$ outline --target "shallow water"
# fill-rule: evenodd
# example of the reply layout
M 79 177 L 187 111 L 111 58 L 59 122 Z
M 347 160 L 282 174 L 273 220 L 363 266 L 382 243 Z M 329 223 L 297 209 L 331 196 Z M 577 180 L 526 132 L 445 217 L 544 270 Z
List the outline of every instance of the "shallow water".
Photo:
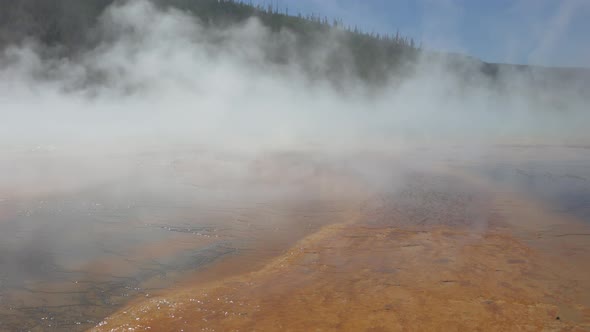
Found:
M 584 172 L 574 167 L 580 155 L 566 150 L 519 151 L 491 148 L 476 158 L 463 153 L 442 160 L 416 153 L 403 161 L 413 167 L 398 168 L 400 161 L 385 163 L 398 175 L 371 187 L 361 200 L 353 222 L 334 224 L 306 238 L 254 273 L 248 273 L 210 283 L 193 282 L 180 289 L 165 292 L 159 297 L 133 304 L 102 321 L 95 331 L 199 330 L 204 331 L 240 330 L 347 331 L 474 330 L 587 331 L 590 327 L 590 288 L 588 259 L 590 259 L 589 225 L 576 214 L 559 208 L 562 202 L 551 198 L 573 188 L 567 182 L 538 191 L 539 185 L 529 185 L 497 175 L 493 170 L 507 168 L 509 177 L 525 164 L 534 164 L 534 171 L 548 172 L 557 158 L 578 181 Z M 387 167 L 373 167 L 371 174 L 387 173 Z
M 491 181 L 505 186 L 524 195 L 532 197 L 541 201 L 553 210 L 560 213 L 568 214 L 585 221 L 590 222 L 590 149 L 585 148 L 527 147 L 514 147 L 510 148 L 498 148 L 497 154 L 507 156 L 511 154 L 512 158 L 503 158 L 498 161 L 488 164 L 478 164 L 473 167 Z M 523 155 L 516 158 L 519 154 Z
M 0 330 L 37 330 L 74 331 L 89 329 L 134 299 L 153 297 L 190 279 L 192 283 L 199 280 L 199 273 L 222 261 L 244 260 L 241 269 L 224 268 L 228 275 L 260 266 L 267 260 L 288 250 L 296 241 L 326 225 L 346 221 L 356 212 L 361 212 L 363 224 L 372 227 L 398 227 L 402 228 L 444 226 L 466 228 L 481 235 L 488 228 L 489 218 L 485 192 L 476 190 L 451 176 L 435 175 L 432 170 L 434 164 L 481 177 L 507 190 L 537 199 L 555 210 L 590 222 L 590 150 L 522 148 L 494 148 L 477 157 L 455 152 L 451 159 L 446 152 L 434 158 L 431 151 L 413 152 L 402 158 L 389 159 L 374 155 L 352 162 L 320 162 L 306 155 L 284 155 L 248 162 L 249 174 L 234 181 L 218 181 L 216 177 L 192 176 L 195 168 L 191 158 L 180 159 L 182 163 L 165 163 L 158 171 L 129 175 L 74 191 L 60 191 L 14 197 L 6 193 L 0 202 Z
M 264 183 L 250 179 L 246 186 L 239 180 L 225 182 L 221 185 L 203 177 L 188 178 L 184 171 L 165 166 L 158 170 L 127 176 L 74 191 L 46 190 L 36 194 L 12 196 L 8 192 L 0 202 L 0 330 L 41 330 L 72 331 L 88 329 L 132 299 L 152 296 L 160 290 L 169 288 L 187 276 L 228 256 L 244 255 L 255 249 L 265 253 L 249 258 L 252 264 L 287 248 L 296 240 L 313 232 L 326 223 L 340 220 L 341 211 L 347 209 L 338 200 L 342 195 L 325 198 L 318 196 L 318 190 L 325 191 L 327 186 Z

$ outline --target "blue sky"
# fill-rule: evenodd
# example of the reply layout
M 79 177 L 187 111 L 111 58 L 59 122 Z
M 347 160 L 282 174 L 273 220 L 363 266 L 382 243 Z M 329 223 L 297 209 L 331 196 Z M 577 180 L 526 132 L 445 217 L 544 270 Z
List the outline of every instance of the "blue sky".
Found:
M 324 16 L 342 18 L 347 24 L 356 25 L 368 31 L 393 33 L 398 29 L 404 34 L 423 42 L 427 48 L 470 54 L 486 61 L 566 66 L 581 66 L 590 67 L 590 0 L 277 0 L 255 0 L 254 3 L 279 3 L 281 8 L 289 7 L 290 13 L 315 13 Z

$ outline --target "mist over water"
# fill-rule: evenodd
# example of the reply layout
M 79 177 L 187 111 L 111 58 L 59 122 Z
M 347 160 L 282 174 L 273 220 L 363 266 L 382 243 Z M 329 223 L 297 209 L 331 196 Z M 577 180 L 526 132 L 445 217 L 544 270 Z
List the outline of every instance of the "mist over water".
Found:
M 206 25 L 186 11 L 155 5 L 148 0 L 118 1 L 106 9 L 75 52 L 65 52 L 61 45 L 45 45 L 31 36 L 0 48 L 0 267 L 9 272 L 0 273 L 0 288 L 35 289 L 28 283 L 96 280 L 95 270 L 104 274 L 124 271 L 129 283 L 105 282 L 99 292 L 140 294 L 140 284 L 169 269 L 181 273 L 209 260 L 187 249 L 176 258 L 145 258 L 140 252 L 154 242 L 163 243 L 179 234 L 219 236 L 222 242 L 181 239 L 221 256 L 268 241 L 290 243 L 295 239 L 271 233 L 267 227 L 303 236 L 327 223 L 343 221 L 344 203 L 386 193 L 403 193 L 416 174 L 425 174 L 448 162 L 495 170 L 497 145 L 583 147 L 590 143 L 588 102 L 590 81 L 547 73 L 542 67 L 529 71 L 503 66 L 491 77 L 480 70 L 480 61 L 420 51 L 399 73 L 376 85 L 355 74 L 339 29 L 326 32 L 322 46 L 310 49 L 304 58 L 295 47 L 298 36 L 287 30 L 273 32 L 256 18 L 226 26 Z M 41 303 L 12 294 L 0 298 L 0 318 L 9 316 L 2 307 L 2 300 L 22 309 Z M 100 264 L 103 255 L 131 257 L 132 263 Z M 435 185 L 438 191 L 466 189 L 445 178 Z M 411 195 L 400 202 L 425 215 L 424 201 L 416 203 Z M 330 63 L 335 52 L 351 66 L 341 66 L 335 75 Z M 475 230 L 481 233 L 488 221 L 478 214 Z M 100 298 L 109 305 L 120 305 L 125 300 Z M 97 289 L 89 295 L 76 303 L 93 302 Z M 457 201 L 472 197 L 463 193 L 453 196 Z M 313 217 L 321 211 L 332 218 Z M 312 215 L 311 221 L 299 215 Z
M 76 54 L 66 57 L 30 39 L 3 49 L 0 64 L 2 114 L 1 135 L 2 146 L 19 151 L 26 149 L 50 150 L 54 153 L 91 155 L 147 150 L 158 147 L 186 144 L 217 150 L 244 152 L 250 155 L 273 150 L 318 149 L 331 153 L 376 149 L 387 149 L 434 143 L 487 145 L 501 143 L 586 144 L 587 138 L 583 125 L 588 118 L 582 88 L 569 81 L 571 88 L 555 90 L 553 96 L 529 83 L 527 75 L 509 71 L 500 72 L 496 82 L 487 79 L 466 61 L 457 68 L 440 58 L 425 54 L 411 66 L 411 72 L 401 78 L 395 76 L 384 86 L 370 87 L 352 74 L 343 76 L 341 87 L 326 79 L 310 77 L 289 49 L 289 39 L 298 38 L 284 30 L 278 37 L 253 18 L 242 24 L 225 28 L 205 27 L 189 14 L 175 9 L 162 9 L 146 1 L 129 1 L 114 4 L 105 11 L 89 38 L 97 40 L 92 48 L 82 48 Z M 336 30 L 325 42 L 325 49 L 313 50 L 320 74 L 329 59 L 321 59 L 339 45 L 339 38 Z M 286 48 L 286 63 L 275 64 L 267 59 L 278 48 Z M 467 79 L 460 74 L 467 70 Z

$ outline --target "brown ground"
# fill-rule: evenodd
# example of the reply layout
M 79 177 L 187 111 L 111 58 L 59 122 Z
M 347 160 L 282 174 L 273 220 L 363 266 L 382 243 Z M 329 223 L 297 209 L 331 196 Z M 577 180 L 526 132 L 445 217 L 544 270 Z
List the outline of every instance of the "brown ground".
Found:
M 351 214 L 350 221 L 328 226 L 306 238 L 259 270 L 207 283 L 199 282 L 157 297 L 137 302 L 100 323 L 94 331 L 412 331 L 590 331 L 590 229 L 576 220 L 550 213 L 537 203 L 510 193 L 494 190 L 480 197 L 460 193 L 451 195 L 418 187 L 394 197 L 376 195 L 366 201 L 356 214 Z M 229 265 L 220 264 L 212 270 L 226 270 Z

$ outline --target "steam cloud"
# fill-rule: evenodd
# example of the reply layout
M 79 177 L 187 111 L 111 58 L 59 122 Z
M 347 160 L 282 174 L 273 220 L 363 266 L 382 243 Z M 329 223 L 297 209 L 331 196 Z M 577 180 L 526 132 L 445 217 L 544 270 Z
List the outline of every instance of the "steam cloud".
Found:
M 162 9 L 145 0 L 116 3 L 103 14 L 93 32 L 100 42 L 67 58 L 52 55 L 52 50 L 34 40 L 28 40 L 5 47 L 0 55 L 0 147 L 4 152 L 0 188 L 38 184 L 40 172 L 65 187 L 79 183 L 82 177 L 96 180 L 133 171 L 132 161 L 121 161 L 112 156 L 153 151 L 173 151 L 190 147 L 219 154 L 238 155 L 249 160 L 266 153 L 280 151 L 312 151 L 327 155 L 344 155 L 368 151 L 398 151 L 422 146 L 465 145 L 478 149 L 503 143 L 550 144 L 586 144 L 589 138 L 585 126 L 589 121 L 589 113 L 585 111 L 588 81 L 559 88 L 559 82 L 548 82 L 544 91 L 531 86 L 529 75 L 502 69 L 494 82 L 469 69 L 477 63 L 468 59 L 458 67 L 444 57 L 426 54 L 411 65 L 411 73 L 377 88 L 369 86 L 343 69 L 344 83 L 337 85 L 327 79 L 311 78 L 296 57 L 291 57 L 290 41 L 298 37 L 285 31 L 274 35 L 253 18 L 242 24 L 224 28 L 206 27 L 189 14 L 173 9 Z M 323 47 L 313 51 L 314 66 L 321 72 L 330 52 L 339 47 L 338 31 L 333 31 Z M 269 52 L 287 53 L 286 63 L 278 64 L 267 60 Z

